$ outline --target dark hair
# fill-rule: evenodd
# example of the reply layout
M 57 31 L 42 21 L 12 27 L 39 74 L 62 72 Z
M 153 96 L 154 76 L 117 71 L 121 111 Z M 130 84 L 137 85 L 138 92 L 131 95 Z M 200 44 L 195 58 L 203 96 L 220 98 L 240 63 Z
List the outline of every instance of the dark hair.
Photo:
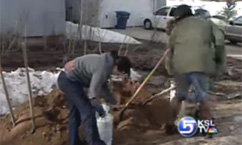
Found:
M 110 51 L 110 53 L 114 60 L 116 60 L 118 56 L 118 53 L 115 49 L 114 51 Z
M 118 56 L 115 61 L 115 65 L 117 66 L 118 71 L 123 72 L 129 75 L 127 76 L 130 76 L 131 63 L 129 59 L 129 58 L 122 56 Z
M 191 11 L 191 6 L 189 6 L 184 4 L 179 6 L 178 6 L 174 13 L 176 20 L 177 21 L 178 21 L 190 16 L 193 16 L 192 9 Z

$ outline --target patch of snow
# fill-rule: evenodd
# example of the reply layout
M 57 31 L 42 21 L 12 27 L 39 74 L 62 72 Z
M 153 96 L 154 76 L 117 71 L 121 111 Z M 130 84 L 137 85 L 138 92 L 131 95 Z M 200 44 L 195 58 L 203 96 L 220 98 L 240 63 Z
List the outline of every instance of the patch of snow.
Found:
M 26 73 L 25 68 L 19 68 L 15 71 L 9 72 L 3 72 L 4 77 L 7 87 L 12 107 L 15 107 L 27 101 L 28 101 L 28 90 L 26 78 Z M 35 71 L 34 69 L 30 68 L 29 67 L 29 72 L 31 84 L 32 91 L 33 93 L 33 97 L 46 95 L 50 93 L 53 89 L 58 87 L 57 83 L 57 79 L 59 75 L 60 71 L 63 71 L 63 68 L 56 68 L 57 72 L 53 73 L 54 72 L 42 71 Z M 4 90 L 2 84 L 1 79 L 0 81 L 0 116 L 4 115 L 9 113 L 9 110 Z M 132 69 L 131 70 L 131 79 L 134 80 L 138 80 L 141 76 L 136 72 Z M 121 79 L 119 78 L 111 77 L 113 81 L 116 81 Z
M 132 68 L 130 70 L 130 77 L 131 81 L 133 81 L 140 82 L 142 78 L 142 75 L 141 75 Z M 116 75 L 112 75 L 112 81 L 121 82 L 125 79 L 120 76 Z
M 16 107 L 16 106 L 25 102 L 28 100 L 28 90 L 26 78 L 26 73 L 25 68 L 20 68 L 15 71 L 9 72 L 10 73 L 4 72 L 3 71 L 4 79 L 5 79 L 9 95 L 11 102 L 12 107 Z M 33 69 L 29 68 L 29 72 L 31 83 L 32 90 L 33 94 L 33 97 L 39 96 L 46 95 L 52 91 L 54 87 L 56 87 L 57 78 L 59 74 L 60 73 L 54 73 L 46 71 L 36 71 Z M 9 113 L 9 109 L 8 107 L 6 98 L 5 93 L 3 89 L 2 83 L 0 80 L 0 115 L 7 114 Z
M 93 27 L 85 25 L 84 24 L 81 30 L 81 38 L 84 40 L 90 40 L 98 42 L 113 43 L 117 43 L 134 44 L 140 44 L 142 43 L 129 36 L 118 33 L 110 30 Z M 68 21 L 66 23 L 66 35 L 67 39 L 72 39 L 76 40 L 80 39 L 79 31 L 79 25 Z
M 131 68 L 130 70 L 131 74 L 130 72 L 130 77 L 132 81 L 136 81 L 139 82 L 142 78 L 142 76 L 137 72 L 133 69 Z

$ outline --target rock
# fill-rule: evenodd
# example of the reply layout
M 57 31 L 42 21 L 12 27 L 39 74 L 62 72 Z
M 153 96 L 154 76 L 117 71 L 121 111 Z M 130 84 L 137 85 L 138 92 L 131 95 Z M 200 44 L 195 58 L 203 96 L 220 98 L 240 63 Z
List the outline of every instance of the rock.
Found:
M 233 126 L 231 126 L 229 127 L 230 131 L 234 131 L 235 129 L 235 127 Z
M 47 136 L 46 132 L 42 132 L 42 136 L 45 137 Z
M 24 140 L 25 138 L 24 134 L 22 137 L 21 135 L 21 139 Z
M 133 117 L 130 118 L 119 123 L 117 127 L 118 130 L 126 130 L 130 129 L 130 127 L 133 123 Z
M 242 123 L 242 116 L 235 116 L 234 119 L 236 122 Z
M 60 127 L 61 128 L 59 124 L 57 124 L 55 129 L 55 133 L 56 132 L 60 131 Z
M 232 93 L 228 95 L 228 98 L 229 100 L 234 99 L 241 99 L 242 94 L 240 93 L 242 92 L 234 92 L 236 93 Z
M 229 76 L 233 76 L 233 73 L 231 67 L 230 69 L 229 67 L 227 72 Z
M 11 130 L 11 128 L 8 127 L 7 130 L 9 133 Z

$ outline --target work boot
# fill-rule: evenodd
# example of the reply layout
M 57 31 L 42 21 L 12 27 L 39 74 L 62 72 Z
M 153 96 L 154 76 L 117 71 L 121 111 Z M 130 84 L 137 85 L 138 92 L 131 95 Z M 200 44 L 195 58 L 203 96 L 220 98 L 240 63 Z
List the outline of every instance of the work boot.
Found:
M 207 120 L 213 120 L 214 123 L 215 120 L 212 116 L 210 110 L 209 101 L 205 101 L 201 103 L 200 106 L 200 114 L 202 119 Z M 213 138 L 213 134 L 209 133 L 204 133 L 206 139 L 210 139 Z
M 212 116 L 210 110 L 209 101 L 205 101 L 201 103 L 200 104 L 200 108 L 201 118 L 205 120 L 212 120 Z
M 213 134 L 211 134 L 207 133 L 205 137 L 205 139 L 212 139 L 213 138 Z
M 201 119 L 200 105 L 201 104 L 197 103 L 195 108 L 194 115 L 193 115 L 196 120 Z
M 173 135 L 178 133 L 177 126 L 175 124 L 171 125 L 169 124 L 165 124 L 164 128 L 167 135 Z

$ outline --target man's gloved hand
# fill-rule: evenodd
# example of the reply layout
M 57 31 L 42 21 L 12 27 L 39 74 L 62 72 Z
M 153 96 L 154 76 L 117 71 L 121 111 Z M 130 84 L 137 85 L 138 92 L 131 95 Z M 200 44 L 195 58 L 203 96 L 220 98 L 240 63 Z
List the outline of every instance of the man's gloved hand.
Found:
M 102 118 L 106 116 L 106 113 L 102 106 L 97 100 L 97 99 L 94 98 L 90 100 L 91 104 L 95 109 L 98 113 L 101 118 L 102 116 Z

